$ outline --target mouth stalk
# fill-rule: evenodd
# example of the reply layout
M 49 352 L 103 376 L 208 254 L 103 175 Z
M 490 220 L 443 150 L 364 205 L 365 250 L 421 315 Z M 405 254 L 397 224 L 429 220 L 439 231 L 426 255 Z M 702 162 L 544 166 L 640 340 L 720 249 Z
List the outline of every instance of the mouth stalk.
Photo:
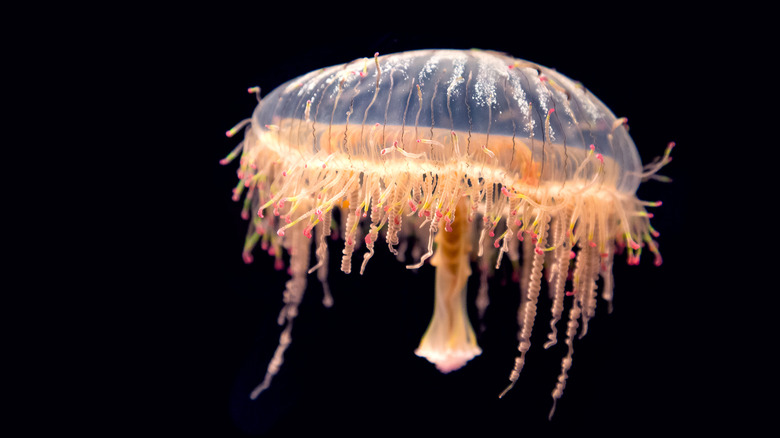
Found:
M 471 240 L 471 228 L 467 220 L 468 205 L 463 197 L 457 205 L 455 219 L 452 223 L 450 231 L 440 231 L 436 237 L 437 249 L 430 263 L 436 267 L 434 314 L 415 354 L 432 362 L 441 373 L 448 373 L 461 368 L 470 360 L 481 353 L 481 348 L 477 345 L 475 333 L 468 318 L 466 299 L 468 278 L 471 274 L 470 262 Z

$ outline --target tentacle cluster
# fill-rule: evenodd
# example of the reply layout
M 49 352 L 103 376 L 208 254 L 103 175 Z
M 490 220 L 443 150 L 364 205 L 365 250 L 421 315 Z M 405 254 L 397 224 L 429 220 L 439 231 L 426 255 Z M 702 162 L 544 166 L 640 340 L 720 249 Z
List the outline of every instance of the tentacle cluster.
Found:
M 316 271 L 325 291 L 324 304 L 333 304 L 327 283 L 328 236 L 333 236 L 332 211 L 341 209 L 343 245 L 341 271 L 351 273 L 354 253 L 365 245 L 360 272 L 364 274 L 382 229 L 390 251 L 401 257 L 396 246 L 414 236 L 412 254 L 417 260 L 407 268 L 420 268 L 433 253 L 433 241 L 438 232 L 450 232 L 458 202 L 465 197 L 466 213 L 478 239 L 473 245 L 482 260 L 479 264 L 482 277 L 478 303 L 480 317 L 488 304 L 486 279 L 507 253 L 524 297 L 518 313 L 519 354 L 510 376 L 509 390 L 517 380 L 531 346 L 530 340 L 544 275 L 552 301 L 550 331 L 545 349 L 557 344 L 557 322 L 562 318 L 565 295 L 573 296 L 566 332 L 567 353 L 553 397 L 556 402 L 563 392 L 573 353 L 573 339 L 579 326 L 584 337 L 590 320 L 595 314 L 598 276 L 603 278 L 602 297 L 611 304 L 613 285 L 611 271 L 614 254 L 626 249 L 629 264 L 637 263 L 644 246 L 660 257 L 645 207 L 660 204 L 638 201 L 635 197 L 602 188 L 601 171 L 584 171 L 590 166 L 603 165 L 603 160 L 592 149 L 583 157 L 573 179 L 564 185 L 547 185 L 538 181 L 538 173 L 513 176 L 486 171 L 484 166 L 464 166 L 454 160 L 433 165 L 419 165 L 417 156 L 407 157 L 414 165 L 390 168 L 357 166 L 347 152 L 322 153 L 304 160 L 285 155 L 272 127 L 246 129 L 245 139 L 222 163 L 240 156 L 239 183 L 233 193 L 237 201 L 246 192 L 242 216 L 250 220 L 243 255 L 248 264 L 257 245 L 276 257 L 277 267 L 282 268 L 282 250 L 289 252 L 291 280 L 287 284 L 279 323 L 285 327 L 263 383 L 251 394 L 256 398 L 278 371 L 284 352 L 291 342 L 291 327 L 306 286 L 306 274 Z M 309 252 L 313 239 L 316 243 L 316 265 L 309 267 Z M 574 264 L 570 292 L 565 292 L 572 259 Z M 521 244 L 524 264 L 520 267 Z M 452 143 L 458 142 L 453 132 Z M 576 179 L 579 174 L 589 177 Z

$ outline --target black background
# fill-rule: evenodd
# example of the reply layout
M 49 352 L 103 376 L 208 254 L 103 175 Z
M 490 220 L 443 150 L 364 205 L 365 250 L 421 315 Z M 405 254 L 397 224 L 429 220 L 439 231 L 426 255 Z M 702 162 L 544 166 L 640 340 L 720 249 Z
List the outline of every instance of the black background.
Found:
M 317 11 L 290 4 L 271 9 L 182 11 L 154 24 L 154 33 L 137 46 L 132 37 L 145 33 L 142 25 L 128 30 L 127 47 L 136 61 L 124 65 L 140 82 L 137 125 L 120 128 L 150 133 L 136 148 L 146 155 L 144 172 L 136 174 L 142 208 L 135 213 L 148 232 L 139 249 L 130 241 L 127 284 L 141 285 L 140 294 L 120 297 L 143 315 L 153 315 L 154 328 L 133 316 L 124 330 L 139 353 L 127 359 L 142 390 L 127 396 L 129 418 L 154 419 L 151 429 L 175 436 L 302 436 L 313 433 L 346 436 L 425 436 L 568 435 L 582 431 L 629 436 L 642 432 L 700 431 L 725 424 L 728 418 L 711 415 L 712 399 L 724 389 L 716 380 L 706 314 L 718 290 L 703 282 L 708 266 L 700 184 L 712 167 L 703 155 L 701 114 L 710 83 L 698 75 L 715 44 L 710 33 L 697 31 L 696 18 L 671 8 L 655 10 L 592 9 L 589 15 L 543 7 L 541 12 L 491 10 L 471 16 L 432 14 L 411 8 L 407 14 L 390 17 L 345 5 Z M 615 261 L 615 312 L 600 303 L 586 338 L 575 342 L 574 362 L 565 391 L 552 422 L 546 419 L 565 347 L 562 341 L 550 351 L 541 348 L 548 330 L 549 301 L 542 298 L 527 363 L 515 388 L 503 400 L 496 397 L 506 385 L 516 351 L 517 285 L 497 277 L 491 282 L 490 304 L 479 340 L 483 353 L 459 371 L 444 376 L 413 353 L 432 313 L 433 269 L 428 265 L 416 273 L 407 270 L 380 245 L 364 276 L 340 273 L 332 256 L 330 283 L 336 305 L 328 310 L 321 305 L 321 286 L 312 275 L 281 371 L 258 401 L 249 401 L 248 394 L 262 378 L 282 330 L 275 323 L 287 274 L 274 270 L 272 258 L 257 251 L 254 264 L 244 265 L 241 255 L 246 223 L 239 218 L 240 204 L 230 200 L 236 167 L 217 164 L 237 143 L 223 132 L 250 115 L 257 101 L 245 89 L 260 85 L 265 95 L 281 83 L 312 70 L 358 58 L 422 48 L 475 48 L 502 51 L 552 68 L 583 83 L 618 116 L 628 116 L 630 131 L 644 163 L 661 154 L 669 141 L 677 142 L 673 162 L 663 170 L 674 183 L 647 182 L 638 190 L 638 197 L 665 203 L 652 211 L 665 264 L 655 268 L 649 255 L 638 267 Z M 332 255 L 340 253 L 340 244 L 333 242 Z M 473 275 L 470 302 L 476 290 Z

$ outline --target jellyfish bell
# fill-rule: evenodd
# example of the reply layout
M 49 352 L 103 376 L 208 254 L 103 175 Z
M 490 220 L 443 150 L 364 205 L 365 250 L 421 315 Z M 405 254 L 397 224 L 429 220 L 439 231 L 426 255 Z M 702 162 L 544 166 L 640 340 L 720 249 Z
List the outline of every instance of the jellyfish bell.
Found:
M 500 53 L 475 50 L 423 50 L 366 58 L 317 70 L 285 83 L 261 99 L 258 87 L 249 89 L 260 100 L 252 116 L 227 133 L 230 137 L 243 130 L 244 139 L 221 163 L 239 158 L 238 182 L 233 199 L 244 197 L 242 216 L 250 220 L 242 257 L 249 263 L 257 246 L 274 254 L 278 265 L 285 250 L 289 255 L 289 273 L 278 323 L 284 327 L 263 381 L 250 395 L 255 398 L 270 385 L 292 340 L 292 324 L 306 287 L 308 275 L 315 272 L 324 289 L 323 303 L 328 307 L 334 302 L 326 280 L 330 269 L 328 237 L 336 233 L 344 241 L 339 269 L 347 274 L 358 267 L 362 275 L 380 243 L 402 260 L 410 243 L 413 260 L 406 267 L 417 270 L 427 262 L 436 267 L 433 316 L 415 353 L 445 373 L 457 370 L 482 352 L 466 311 L 466 290 L 473 256 L 479 257 L 481 284 L 476 306 L 481 316 L 488 304 L 486 277 L 508 258 L 524 297 L 519 310 L 518 354 L 504 394 L 516 383 L 530 347 L 540 290 L 544 281 L 552 301 L 547 348 L 555 344 L 564 309 L 570 309 L 564 337 L 568 349 L 552 399 L 561 397 L 572 358 L 574 336 L 585 334 L 597 304 L 597 278 L 602 277 L 601 297 L 610 305 L 613 293 L 612 264 L 616 253 L 625 253 L 629 264 L 636 264 L 645 248 L 661 261 L 647 209 L 661 203 L 641 201 L 634 195 L 640 183 L 670 161 L 671 143 L 663 157 L 643 168 L 624 118 L 618 118 L 583 86 L 550 69 Z M 333 211 L 340 210 L 341 225 L 334 224 Z M 315 249 L 316 263 L 310 267 L 311 248 Z

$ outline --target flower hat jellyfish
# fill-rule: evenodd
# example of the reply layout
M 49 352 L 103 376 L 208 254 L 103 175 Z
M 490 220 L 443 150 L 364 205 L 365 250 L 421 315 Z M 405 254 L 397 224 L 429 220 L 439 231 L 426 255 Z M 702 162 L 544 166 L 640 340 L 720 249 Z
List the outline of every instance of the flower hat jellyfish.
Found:
M 602 277 L 601 297 L 611 306 L 613 290 L 612 267 L 615 254 L 625 253 L 629 264 L 637 264 L 644 249 L 662 263 L 647 209 L 661 204 L 637 200 L 635 193 L 641 181 L 650 178 L 670 160 L 671 143 L 662 158 L 643 168 L 624 118 L 618 118 L 583 86 L 550 69 L 499 53 L 476 50 L 423 50 L 366 58 L 314 71 L 279 86 L 260 101 L 252 116 L 228 132 L 228 137 L 244 130 L 244 140 L 221 162 L 225 164 L 240 156 L 235 201 L 244 196 L 242 216 L 250 221 L 242 258 L 249 264 L 256 245 L 274 254 L 279 265 L 283 249 L 289 253 L 291 279 L 287 282 L 278 323 L 284 327 L 264 379 L 250 395 L 254 399 L 268 386 L 280 367 L 291 340 L 292 324 L 307 285 L 307 276 L 316 271 L 325 291 L 324 304 L 330 307 L 328 241 L 334 227 L 333 210 L 341 209 L 343 246 L 340 268 L 347 274 L 358 266 L 362 275 L 381 241 L 401 259 L 408 243 L 413 241 L 411 270 L 419 268 L 427 261 L 436 268 L 434 314 L 416 352 L 445 374 L 460 368 L 481 352 L 466 310 L 466 287 L 473 255 L 479 257 L 481 284 L 476 306 L 481 317 L 488 303 L 486 276 L 507 257 L 518 277 L 523 298 L 519 311 L 518 353 L 505 394 L 517 380 L 530 347 L 539 294 L 545 280 L 552 304 L 547 348 L 557 343 L 567 295 L 572 297 L 564 334 L 568 350 L 552 395 L 555 402 L 561 397 L 571 363 L 574 336 L 585 334 L 597 304 L 597 278 Z M 311 247 L 315 247 L 317 264 L 310 266 Z

